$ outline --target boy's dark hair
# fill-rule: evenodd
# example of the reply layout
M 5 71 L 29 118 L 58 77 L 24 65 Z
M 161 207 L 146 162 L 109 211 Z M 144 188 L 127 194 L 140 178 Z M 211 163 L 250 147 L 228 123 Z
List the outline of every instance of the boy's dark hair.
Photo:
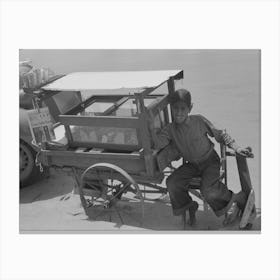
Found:
M 187 104 L 188 107 L 192 106 L 191 105 L 191 95 L 189 91 L 185 89 L 178 89 L 173 93 L 169 94 L 169 103 L 172 105 L 179 101 L 181 101 Z

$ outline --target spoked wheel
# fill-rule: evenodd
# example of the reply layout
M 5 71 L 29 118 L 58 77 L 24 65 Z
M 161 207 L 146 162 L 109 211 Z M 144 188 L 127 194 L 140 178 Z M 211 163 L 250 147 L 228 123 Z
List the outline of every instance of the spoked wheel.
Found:
M 140 209 L 140 224 L 142 224 L 144 215 L 144 201 L 140 190 L 137 184 L 129 174 L 119 167 L 115 165 L 107 163 L 98 163 L 87 168 L 83 173 L 81 177 L 80 188 L 79 187 L 81 201 L 87 215 L 91 218 L 96 220 L 97 218 L 105 215 L 108 216 L 110 221 L 115 216 L 123 224 L 125 225 L 124 216 L 131 216 L 133 211 Z

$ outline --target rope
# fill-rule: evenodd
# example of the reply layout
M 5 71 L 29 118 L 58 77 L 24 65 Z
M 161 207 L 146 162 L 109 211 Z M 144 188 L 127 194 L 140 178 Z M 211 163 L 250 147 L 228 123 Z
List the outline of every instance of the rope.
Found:
M 38 168 L 39 167 L 40 172 L 42 173 L 44 169 L 43 168 L 42 164 L 41 163 L 38 159 L 39 156 L 41 152 L 41 148 L 37 153 L 35 159 L 35 164 Z

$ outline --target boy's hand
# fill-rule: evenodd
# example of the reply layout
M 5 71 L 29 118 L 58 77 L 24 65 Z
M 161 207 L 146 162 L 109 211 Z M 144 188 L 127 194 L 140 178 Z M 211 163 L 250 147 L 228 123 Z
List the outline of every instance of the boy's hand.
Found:
M 247 157 L 253 157 L 253 155 L 251 147 L 248 147 L 244 148 L 238 147 L 235 151 L 236 153 L 242 156 Z

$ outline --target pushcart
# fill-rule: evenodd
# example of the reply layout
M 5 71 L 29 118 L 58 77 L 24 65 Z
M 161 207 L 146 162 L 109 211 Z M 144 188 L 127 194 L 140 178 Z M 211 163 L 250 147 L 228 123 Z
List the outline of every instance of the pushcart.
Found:
M 109 213 L 110 218 L 114 212 L 116 217 L 121 223 L 125 223 L 122 213 L 130 210 L 133 203 L 141 208 L 140 225 L 143 221 L 144 213 L 144 202 L 152 193 L 167 194 L 167 189 L 161 184 L 168 172 L 172 172 L 171 163 L 176 157 L 175 149 L 170 145 L 161 150 L 154 149 L 153 140 L 149 128 L 149 115 L 153 115 L 153 125 L 155 130 L 159 130 L 172 121 L 171 109 L 168 100 L 168 95 L 173 94 L 176 83 L 183 78 L 183 70 L 168 70 L 164 71 L 97 72 L 86 72 L 72 73 L 61 77 L 45 85 L 33 92 L 34 106 L 38 108 L 48 106 L 55 123 L 56 139 L 42 143 L 37 159 L 42 165 L 60 169 L 71 174 L 75 181 L 85 213 L 93 219 Z M 244 178 L 244 172 L 240 172 L 242 185 L 246 185 L 248 196 L 252 189 L 250 181 L 246 158 L 240 160 L 247 171 Z M 226 156 L 231 155 L 222 145 L 222 169 L 221 180 L 226 180 Z M 193 194 L 203 200 L 199 190 L 200 178 L 194 178 L 192 185 Z M 66 97 L 76 95 L 77 97 L 72 105 L 67 103 L 74 99 Z M 65 95 L 65 102 L 57 97 L 61 94 Z M 66 111 L 61 108 L 67 107 Z

